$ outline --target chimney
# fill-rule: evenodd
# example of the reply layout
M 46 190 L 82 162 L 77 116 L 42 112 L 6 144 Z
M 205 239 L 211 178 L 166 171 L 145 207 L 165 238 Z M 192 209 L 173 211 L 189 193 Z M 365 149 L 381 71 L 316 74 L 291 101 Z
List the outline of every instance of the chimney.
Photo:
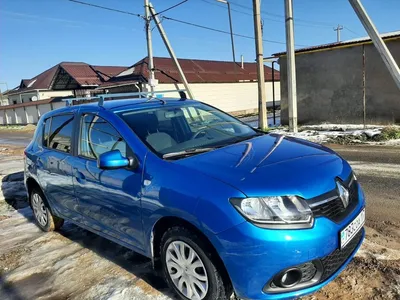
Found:
M 245 56 L 241 55 L 241 68 L 244 69 L 244 57 Z

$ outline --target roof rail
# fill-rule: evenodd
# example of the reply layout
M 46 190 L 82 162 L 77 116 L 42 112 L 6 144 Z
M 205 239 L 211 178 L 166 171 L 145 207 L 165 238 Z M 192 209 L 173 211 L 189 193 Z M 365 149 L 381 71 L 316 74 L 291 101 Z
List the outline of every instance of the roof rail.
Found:
M 98 105 L 103 107 L 105 99 L 113 98 L 124 99 L 128 99 L 134 97 L 139 96 L 139 98 L 148 98 L 149 100 L 162 98 L 158 95 L 168 93 L 172 93 L 176 92 L 179 93 L 180 99 L 182 101 L 187 99 L 185 89 L 179 90 L 169 90 L 149 92 L 140 92 L 128 93 L 102 94 L 94 96 L 88 97 L 66 98 L 61 100 L 66 102 L 66 106 L 72 106 L 74 101 L 79 101 L 98 100 Z

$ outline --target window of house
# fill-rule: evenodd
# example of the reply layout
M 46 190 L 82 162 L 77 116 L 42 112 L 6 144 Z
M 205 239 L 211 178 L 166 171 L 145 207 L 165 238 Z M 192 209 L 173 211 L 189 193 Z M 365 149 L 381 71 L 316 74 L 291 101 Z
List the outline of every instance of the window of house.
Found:
M 102 154 L 109 151 L 114 150 L 118 150 L 121 152 L 122 156 L 126 157 L 127 149 L 126 143 L 120 135 L 115 129 L 115 128 L 102 118 L 91 114 L 87 114 L 82 117 L 80 142 L 79 151 L 79 155 L 90 158 L 96 159 Z
M 17 104 L 17 101 L 15 100 L 13 100 L 13 104 Z
M 54 149 L 68 153 L 72 152 L 71 151 L 71 144 L 73 128 L 73 115 L 61 115 L 52 117 L 51 122 L 50 132 L 47 139 L 47 144 L 49 148 Z M 46 128 L 47 126 L 48 119 L 46 122 Z

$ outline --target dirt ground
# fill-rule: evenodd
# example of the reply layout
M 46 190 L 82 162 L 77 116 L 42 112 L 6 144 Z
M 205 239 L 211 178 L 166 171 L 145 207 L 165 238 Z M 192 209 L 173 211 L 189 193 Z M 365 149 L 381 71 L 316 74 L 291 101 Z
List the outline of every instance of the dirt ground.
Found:
M 26 197 L 21 175 L 23 147 L 10 145 L 0 146 L 0 177 L 2 181 L 0 197 L 0 299 L 20 300 L 25 299 L 109 299 L 117 300 L 144 299 L 174 299 L 162 277 L 154 273 L 149 260 L 131 251 L 67 222 L 59 232 L 47 233 L 41 232 L 34 223 L 32 213 L 26 202 Z M 340 276 L 315 294 L 301 298 L 307 300 L 324 299 L 351 300 L 371 299 L 400 300 L 400 218 L 389 221 L 368 211 L 373 205 L 367 207 L 367 217 L 366 238 L 361 248 L 354 259 Z M 368 190 L 368 185 L 365 190 L 368 198 L 376 196 Z M 400 175 L 400 164 L 397 172 L 395 176 Z M 393 213 L 398 216 L 398 210 Z M 395 200 L 400 201 L 397 195 Z

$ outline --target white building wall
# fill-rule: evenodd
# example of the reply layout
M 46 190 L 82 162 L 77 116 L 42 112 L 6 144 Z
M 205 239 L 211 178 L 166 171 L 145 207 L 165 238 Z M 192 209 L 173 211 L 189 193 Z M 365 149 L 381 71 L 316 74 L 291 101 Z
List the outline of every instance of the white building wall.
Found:
M 258 95 L 257 82 L 244 82 L 242 83 L 208 83 L 204 84 L 200 83 L 190 84 L 190 86 L 194 95 L 195 99 L 214 106 L 226 112 L 241 113 L 253 112 L 258 109 Z M 175 84 L 159 84 L 154 91 L 171 90 L 177 89 L 176 88 Z M 267 102 L 272 101 L 272 82 L 265 82 Z M 275 96 L 277 101 L 280 100 L 280 82 L 275 82 Z M 179 83 L 179 89 L 184 89 L 183 85 Z M 178 95 L 171 94 L 170 97 L 175 97 Z
M 56 102 L 54 103 L 53 104 L 53 110 L 60 108 L 62 108 L 66 106 L 66 102 Z
M 20 107 L 15 109 L 15 120 L 16 124 L 26 124 L 26 116 L 25 111 L 23 107 Z
M 15 124 L 15 114 L 13 109 L 9 109 L 7 110 L 6 111 L 6 116 L 7 124 Z
M 44 114 L 50 111 L 51 111 L 51 107 L 50 104 L 40 104 L 42 105 L 38 105 L 39 114 L 39 118 L 40 117 Z
M 6 123 L 6 119 L 5 110 L 0 110 L 0 125 L 5 125 Z
M 48 99 L 54 97 L 59 97 L 75 95 L 74 94 L 72 90 L 65 90 L 63 91 L 40 91 L 39 94 L 39 100 L 43 100 Z
M 37 107 L 35 106 L 27 106 L 25 111 L 26 115 L 27 123 L 29 124 L 36 123 L 38 122 L 37 113 L 38 115 Z

